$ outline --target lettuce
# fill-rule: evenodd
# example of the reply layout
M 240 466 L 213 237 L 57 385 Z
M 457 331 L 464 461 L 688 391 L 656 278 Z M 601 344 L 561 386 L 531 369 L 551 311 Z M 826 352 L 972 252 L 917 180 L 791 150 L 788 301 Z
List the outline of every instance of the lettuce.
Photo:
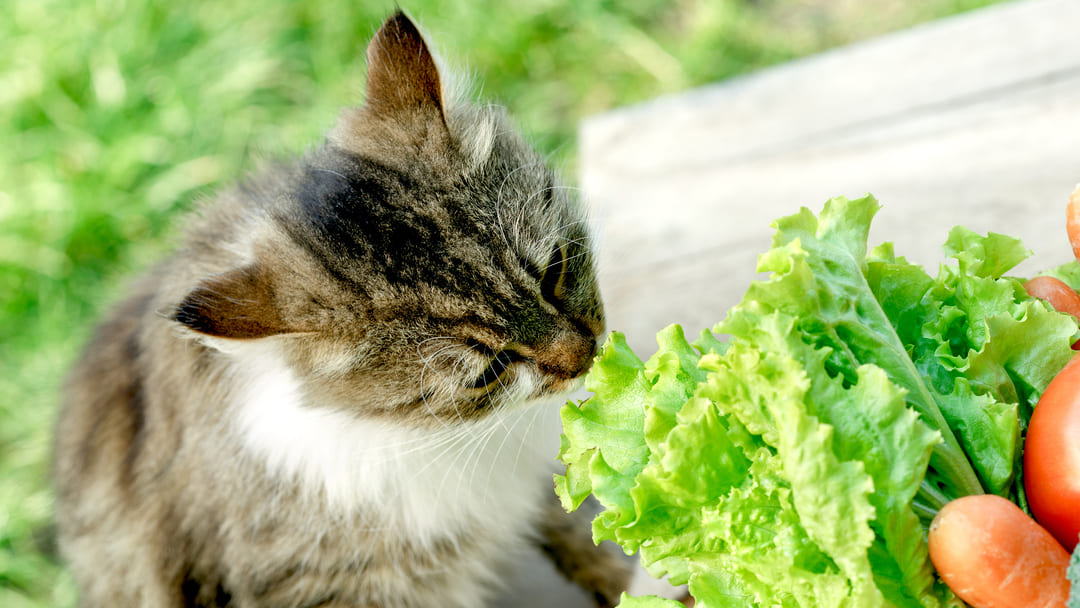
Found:
M 1076 321 L 1027 296 L 1019 280 L 1004 275 L 1029 254 L 1016 239 L 955 228 L 944 247 L 956 265 L 941 265 L 936 277 L 898 257 L 889 243 L 868 251 L 867 236 L 879 204 L 870 196 L 856 200 L 832 199 L 818 217 L 806 209 L 776 222 L 772 248 L 760 257 L 758 268 L 770 278 L 753 283 L 725 319 L 690 343 L 677 325 L 658 334 L 659 350 L 644 363 L 617 332 L 610 335 L 585 383 L 591 398 L 564 406 L 561 458 L 567 469 L 554 483 L 566 509 L 576 509 L 591 493 L 605 509 L 592 523 L 595 541 L 612 540 L 639 556 L 650 573 L 689 587 L 699 606 L 878 606 L 925 607 L 962 605 L 936 578 L 927 556 L 925 527 L 946 501 L 966 494 L 992 492 L 1024 504 L 1019 474 L 1021 436 L 1035 402 L 1054 374 L 1069 360 L 1078 331 Z M 664 605 L 650 599 L 628 598 L 629 605 Z

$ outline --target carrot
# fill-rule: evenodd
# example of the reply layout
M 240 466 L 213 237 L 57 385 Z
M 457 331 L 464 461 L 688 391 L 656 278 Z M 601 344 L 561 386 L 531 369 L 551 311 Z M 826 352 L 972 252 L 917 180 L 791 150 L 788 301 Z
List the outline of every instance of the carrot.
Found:
M 1080 260 L 1080 185 L 1078 185 L 1071 194 L 1067 208 L 1066 223 L 1067 234 L 1073 251 L 1078 260 Z
M 1024 288 L 1030 296 L 1047 301 L 1056 311 L 1070 314 L 1080 319 L 1080 294 L 1059 279 L 1047 276 L 1037 276 L 1024 283 Z
M 929 531 L 929 550 L 931 561 L 942 579 L 956 595 L 975 608 L 1065 608 L 1071 586 L 1066 576 L 1070 556 L 1050 534 L 1009 500 L 995 495 L 973 495 L 950 501 L 934 518 Z

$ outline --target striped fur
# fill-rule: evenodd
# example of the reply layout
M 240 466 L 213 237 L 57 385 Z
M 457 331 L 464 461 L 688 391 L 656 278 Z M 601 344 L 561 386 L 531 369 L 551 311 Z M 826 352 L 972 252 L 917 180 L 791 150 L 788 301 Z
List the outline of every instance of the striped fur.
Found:
M 272 167 L 213 198 L 193 219 L 178 251 L 148 274 L 102 324 L 69 379 L 54 446 L 60 540 L 86 606 L 263 606 L 483 606 L 522 547 L 537 538 L 603 605 L 613 603 L 628 578 L 621 556 L 587 543 L 588 529 L 551 520 L 550 459 L 557 403 L 581 383 L 604 325 L 586 219 L 580 207 L 512 128 L 502 111 L 445 100 L 435 61 L 414 25 L 399 12 L 389 19 L 369 46 L 368 94 L 364 106 L 346 110 L 322 147 L 293 162 Z

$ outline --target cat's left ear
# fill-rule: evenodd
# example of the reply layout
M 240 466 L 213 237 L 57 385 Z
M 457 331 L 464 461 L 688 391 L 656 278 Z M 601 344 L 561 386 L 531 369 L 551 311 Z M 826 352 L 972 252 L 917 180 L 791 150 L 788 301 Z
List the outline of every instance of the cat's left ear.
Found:
M 284 320 L 276 304 L 273 287 L 268 277 L 257 265 L 240 268 L 206 279 L 187 295 L 173 313 L 172 319 L 201 334 L 222 338 L 239 339 L 253 339 L 294 332 Z
M 439 120 L 445 121 L 444 115 L 441 82 L 434 58 L 417 27 L 402 11 L 398 10 L 383 24 L 370 43 L 367 50 L 368 67 L 365 104 L 370 111 L 381 116 L 405 115 L 410 117 L 418 113 L 438 116 Z

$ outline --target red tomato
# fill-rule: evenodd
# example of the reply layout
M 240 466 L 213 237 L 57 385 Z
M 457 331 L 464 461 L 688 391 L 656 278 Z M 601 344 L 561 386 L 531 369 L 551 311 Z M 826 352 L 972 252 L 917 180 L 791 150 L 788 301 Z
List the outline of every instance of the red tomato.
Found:
M 1024 451 L 1024 486 L 1031 511 L 1037 521 L 1045 528 L 1071 553 L 1080 539 L 1080 355 L 1076 355 L 1052 380 L 1036 406 L 1026 436 Z
M 1070 314 L 1080 320 L 1080 295 L 1061 280 L 1047 276 L 1039 276 L 1031 279 L 1023 285 L 1028 294 L 1036 298 L 1046 301 L 1056 311 Z

